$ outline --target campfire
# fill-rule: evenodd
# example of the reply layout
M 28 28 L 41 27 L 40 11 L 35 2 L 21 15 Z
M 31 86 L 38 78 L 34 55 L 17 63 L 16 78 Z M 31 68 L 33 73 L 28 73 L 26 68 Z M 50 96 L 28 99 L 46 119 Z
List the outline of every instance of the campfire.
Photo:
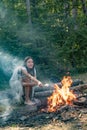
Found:
M 45 124 L 45 125 L 50 122 L 51 125 L 53 121 L 53 127 L 56 122 L 57 125 L 55 126 L 58 126 L 59 122 L 61 123 L 65 122 L 74 121 L 79 128 L 79 122 L 81 125 L 80 121 L 82 121 L 87 122 L 87 117 L 86 119 L 87 111 L 87 83 L 83 83 L 79 80 L 74 80 L 74 82 L 70 76 L 64 76 L 63 80 L 61 81 L 61 85 L 57 83 L 55 84 L 48 85 L 41 87 L 36 88 L 35 93 L 35 98 L 38 99 L 35 105 L 31 105 L 31 106 L 22 104 L 18 105 L 11 111 L 10 115 L 6 115 L 6 117 L 1 117 L 0 123 L 2 126 L 7 125 L 9 124 L 11 127 L 11 124 L 15 124 L 14 123 L 31 127 L 32 126 L 36 126 L 37 129 L 37 125 L 39 126 L 43 124 Z M 6 120 L 4 125 L 4 123 L 3 118 L 7 119 Z M 52 129 L 51 127 L 50 129 Z
M 73 101 L 77 100 L 76 99 L 76 95 L 72 92 L 74 91 L 70 90 L 70 88 L 73 82 L 71 77 L 69 76 L 64 76 L 63 80 L 61 81 L 62 87 L 61 88 L 57 85 L 59 84 L 54 84 L 54 91 L 50 97 L 49 96 L 47 102 L 48 108 L 47 106 L 47 111 L 52 112 L 54 112 L 58 110 L 61 106 L 66 105 L 73 105 Z

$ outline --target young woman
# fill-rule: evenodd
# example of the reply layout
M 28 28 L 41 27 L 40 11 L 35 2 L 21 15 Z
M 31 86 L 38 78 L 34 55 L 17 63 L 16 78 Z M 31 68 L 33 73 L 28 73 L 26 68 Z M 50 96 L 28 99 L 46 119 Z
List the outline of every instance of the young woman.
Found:
M 33 104 L 33 103 L 30 99 L 30 95 L 32 87 L 37 86 L 35 85 L 42 86 L 42 84 L 38 79 L 37 81 L 36 74 L 36 70 L 34 65 L 34 61 L 33 61 L 32 57 L 29 57 L 29 56 L 25 58 L 24 63 L 24 67 L 21 68 L 21 73 L 22 77 L 21 75 L 22 79 L 22 84 L 24 92 L 25 100 L 25 104 Z

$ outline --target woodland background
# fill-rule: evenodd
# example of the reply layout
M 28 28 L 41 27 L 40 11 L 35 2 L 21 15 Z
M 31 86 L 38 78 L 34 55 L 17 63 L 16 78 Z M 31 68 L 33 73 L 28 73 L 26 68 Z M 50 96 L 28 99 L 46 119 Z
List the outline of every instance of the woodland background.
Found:
M 0 47 L 4 48 L 4 51 L 11 54 L 11 55 L 16 56 L 23 60 L 27 55 L 29 55 L 33 57 L 38 71 L 39 73 L 39 78 L 47 77 L 50 78 L 59 79 L 69 71 L 71 75 L 80 73 L 87 72 L 87 0 L 0 0 Z M 1 77 L 1 81 L 3 81 L 3 79 L 4 75 L 2 70 L 0 68 Z

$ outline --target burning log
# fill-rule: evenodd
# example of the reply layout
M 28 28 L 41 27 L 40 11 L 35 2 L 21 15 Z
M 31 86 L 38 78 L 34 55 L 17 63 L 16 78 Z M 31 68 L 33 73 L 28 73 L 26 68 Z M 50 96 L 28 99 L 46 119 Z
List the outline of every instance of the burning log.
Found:
M 81 99 L 80 103 L 79 101 L 76 100 L 78 100 L 76 95 L 73 92 L 81 90 L 87 89 L 87 84 L 82 84 L 82 82 L 80 82 L 77 80 L 73 82 L 72 80 L 70 76 L 66 77 L 66 75 L 61 82 L 61 86 L 57 83 L 58 84 L 54 84 L 54 86 L 45 86 L 41 88 L 39 87 L 35 89 L 35 97 L 40 99 L 41 101 L 41 105 L 45 104 L 44 105 L 44 106 L 47 105 L 48 105 L 47 108 L 48 106 L 48 111 L 51 112 L 55 111 L 59 109 L 63 109 L 61 107 L 66 105 L 70 106 L 68 105 L 76 104 L 74 103 L 80 104 L 84 102 L 85 105 L 86 101 L 87 100 L 83 101 Z M 73 87 L 74 83 L 75 83 L 75 85 L 79 83 L 80 85 Z M 71 84 L 73 83 L 73 85 Z
M 63 105 L 65 106 L 61 106 L 57 111 L 60 113 L 62 113 L 64 110 L 68 110 L 69 109 L 69 105 Z
M 38 97 L 47 97 L 51 95 L 53 93 L 54 89 L 54 85 L 53 84 L 51 85 L 40 87 L 36 87 L 35 90 L 35 95 L 36 99 Z M 79 90 L 83 88 L 86 89 L 87 87 L 86 88 L 87 84 L 82 84 L 80 83 L 84 83 L 82 81 L 76 80 L 74 81 L 73 82 L 71 88 L 71 90 L 75 90 L 73 91 Z M 57 83 L 57 84 L 61 89 L 61 87 L 60 83 Z M 76 87 L 77 84 L 81 84 L 82 85 L 77 86 Z M 75 85 L 75 88 L 74 86 Z
M 78 93 L 76 97 L 76 98 L 73 102 L 74 105 L 77 105 L 82 106 L 82 107 L 87 105 L 87 94 L 82 95 L 84 94 L 80 94 L 80 97 Z M 73 87 L 70 88 L 71 92 L 74 91 L 74 92 L 78 91 L 82 91 L 86 89 L 87 89 L 87 84 L 81 84 L 81 85 Z M 61 111 L 63 107 L 63 110 L 69 106 L 70 105 L 65 105 L 61 107 L 61 104 L 59 108 L 57 106 L 56 108 L 58 109 L 55 109 Z M 59 88 L 57 89 L 60 89 L 56 91 L 58 91 L 61 89 Z M 53 100 L 55 99 L 51 99 L 51 101 Z M 53 104 L 55 104 L 54 101 Z M 63 100 L 62 103 L 64 102 Z M 56 93 L 55 92 L 55 94 L 56 94 Z M 71 94 L 72 96 L 72 93 Z M 54 94 L 54 96 L 55 96 L 55 95 Z M 52 98 L 53 98 L 53 97 L 52 96 Z M 58 100 L 58 99 L 57 98 L 57 100 Z M 69 101 L 69 100 L 68 99 L 68 101 Z M 50 104 L 49 103 L 49 105 L 50 105 Z M 56 105 L 57 105 L 57 104 L 56 103 Z M 49 106 L 48 105 L 48 107 L 49 107 Z
M 51 85 L 40 87 L 35 88 L 35 90 L 34 97 L 39 99 L 40 101 L 40 105 L 38 102 L 38 104 L 36 103 L 37 106 L 42 107 L 40 106 L 45 106 L 47 107 L 47 111 L 49 112 L 53 112 L 58 111 L 56 110 L 62 111 L 68 107 L 70 105 L 77 103 L 77 104 L 81 104 L 82 102 L 82 100 L 80 101 L 75 100 L 77 99 L 77 98 L 75 94 L 72 92 L 75 91 L 80 90 L 87 89 L 87 84 L 82 84 L 78 86 L 72 87 L 74 86 L 71 86 L 73 82 L 70 76 L 66 77 L 66 75 L 61 82 L 61 87 L 58 83 L 51 86 Z M 85 105 L 86 101 L 85 98 L 83 102 Z
M 76 97 L 70 89 L 71 83 L 72 85 L 72 80 L 70 76 L 67 77 L 66 75 L 61 82 L 62 86 L 61 88 L 57 85 L 59 84 L 55 84 L 54 87 L 55 90 L 54 91 L 50 97 L 48 99 L 47 106 L 48 104 L 47 110 L 50 112 L 54 112 L 58 110 L 61 106 L 67 105 L 71 105 L 74 99 L 75 101 L 76 99 Z

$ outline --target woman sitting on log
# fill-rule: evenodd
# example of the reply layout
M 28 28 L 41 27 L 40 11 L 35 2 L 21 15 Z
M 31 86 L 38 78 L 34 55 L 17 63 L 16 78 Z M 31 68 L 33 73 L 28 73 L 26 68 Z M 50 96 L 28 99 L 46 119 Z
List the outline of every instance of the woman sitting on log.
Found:
M 36 74 L 36 70 L 34 65 L 34 61 L 33 61 L 32 57 L 29 56 L 25 58 L 24 62 L 24 66 L 20 66 L 15 69 L 10 80 L 10 85 L 12 89 L 13 94 L 15 98 L 15 99 L 20 100 L 20 96 L 21 98 L 22 94 L 25 101 L 24 103 L 28 105 L 32 105 L 35 103 L 31 101 L 32 100 L 30 99 L 34 97 L 34 87 L 37 86 L 43 86 L 41 82 L 38 80 L 37 81 Z M 31 98 L 29 97 L 31 96 Z
M 36 70 L 34 66 L 34 62 L 32 58 L 33 57 L 29 57 L 29 56 L 25 58 L 24 63 L 24 67 L 22 67 L 21 71 L 22 83 L 24 92 L 25 104 L 33 104 L 33 103 L 30 99 L 30 93 L 32 92 L 31 96 L 33 99 L 34 93 L 32 87 L 33 87 L 37 86 L 35 85 L 42 86 L 42 83 L 38 80 L 36 78 Z

